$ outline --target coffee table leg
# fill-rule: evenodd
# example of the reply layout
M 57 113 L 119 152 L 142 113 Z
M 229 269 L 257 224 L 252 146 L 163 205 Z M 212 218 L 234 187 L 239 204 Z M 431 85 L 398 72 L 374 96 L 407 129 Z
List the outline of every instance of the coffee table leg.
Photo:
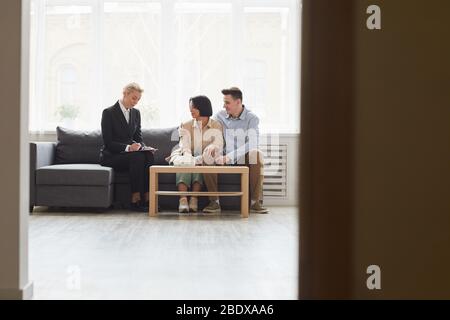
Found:
M 149 196 L 150 200 L 149 211 L 149 216 L 153 217 L 157 216 L 157 208 L 158 208 L 157 204 L 157 200 L 156 189 L 157 191 L 156 175 L 155 171 L 150 169 L 150 175 L 149 173 L 150 179 Z
M 157 195 L 155 195 L 154 198 L 155 207 L 156 215 L 158 214 L 159 210 L 159 196 Z M 154 182 L 155 186 L 155 191 L 158 191 L 159 189 L 159 174 L 155 174 Z
M 244 218 L 248 218 L 249 216 L 249 179 L 248 172 L 241 174 L 241 192 L 242 190 L 243 194 L 241 197 L 241 217 Z

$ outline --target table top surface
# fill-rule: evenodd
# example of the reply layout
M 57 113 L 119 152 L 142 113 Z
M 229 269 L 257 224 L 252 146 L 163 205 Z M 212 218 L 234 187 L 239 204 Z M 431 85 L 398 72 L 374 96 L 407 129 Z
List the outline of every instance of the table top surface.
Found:
M 249 169 L 247 166 L 173 166 L 169 165 L 165 166 L 158 165 L 154 165 L 150 167 L 150 172 L 161 173 L 182 173 L 186 172 L 195 173 L 248 173 Z

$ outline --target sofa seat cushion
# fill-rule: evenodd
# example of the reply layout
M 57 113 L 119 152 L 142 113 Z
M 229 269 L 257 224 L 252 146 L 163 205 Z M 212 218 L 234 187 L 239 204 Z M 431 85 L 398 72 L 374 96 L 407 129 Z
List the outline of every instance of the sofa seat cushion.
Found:
M 110 185 L 114 182 L 113 173 L 113 169 L 109 167 L 104 167 L 97 164 L 62 164 L 58 165 L 51 165 L 42 167 L 36 170 L 36 185 L 58 185 L 81 186 L 106 186 Z
M 115 171 L 114 174 L 114 182 L 117 184 L 128 184 L 130 183 L 129 172 L 125 171 Z M 171 184 L 171 183 L 175 184 L 175 175 L 174 173 L 170 173 L 168 174 L 159 174 L 159 183 L 167 184 Z
M 218 181 L 218 185 L 240 185 L 241 179 L 240 174 L 219 174 Z M 116 184 L 126 184 L 130 183 L 129 174 L 127 171 L 115 171 L 114 180 Z M 161 173 L 158 175 L 159 179 L 159 184 L 175 184 L 176 179 L 176 175 L 173 173 Z

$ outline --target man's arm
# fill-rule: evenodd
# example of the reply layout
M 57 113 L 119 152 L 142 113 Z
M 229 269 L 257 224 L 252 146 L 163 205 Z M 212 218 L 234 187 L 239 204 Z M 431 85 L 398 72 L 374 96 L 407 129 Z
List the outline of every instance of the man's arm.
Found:
M 231 163 L 235 163 L 244 157 L 246 153 L 251 150 L 258 149 L 259 143 L 259 118 L 255 117 L 249 121 L 249 125 L 246 133 L 245 142 L 242 146 L 231 152 L 226 155 Z
M 105 145 L 108 150 L 114 153 L 119 153 L 126 150 L 127 146 L 127 144 L 117 142 L 113 141 L 113 125 L 111 116 L 110 111 L 109 113 L 107 109 L 104 109 L 102 115 L 101 124 L 102 134 L 103 140 Z

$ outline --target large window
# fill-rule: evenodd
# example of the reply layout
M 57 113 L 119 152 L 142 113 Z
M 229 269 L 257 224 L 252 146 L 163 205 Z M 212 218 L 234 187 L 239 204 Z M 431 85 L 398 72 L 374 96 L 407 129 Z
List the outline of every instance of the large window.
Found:
M 59 125 L 81 129 L 96 129 L 100 127 L 101 110 L 117 102 L 125 83 L 137 82 L 146 90 L 138 106 L 142 114 L 143 127 L 174 127 L 189 117 L 188 98 L 203 93 L 211 99 L 215 112 L 222 108 L 221 89 L 238 85 L 244 93 L 244 104 L 260 116 L 262 132 L 299 132 L 299 57 L 301 0 L 192 0 L 188 1 L 174 0 L 149 1 L 143 0 L 32 0 L 31 25 L 31 55 L 30 130 L 34 132 L 53 131 Z

